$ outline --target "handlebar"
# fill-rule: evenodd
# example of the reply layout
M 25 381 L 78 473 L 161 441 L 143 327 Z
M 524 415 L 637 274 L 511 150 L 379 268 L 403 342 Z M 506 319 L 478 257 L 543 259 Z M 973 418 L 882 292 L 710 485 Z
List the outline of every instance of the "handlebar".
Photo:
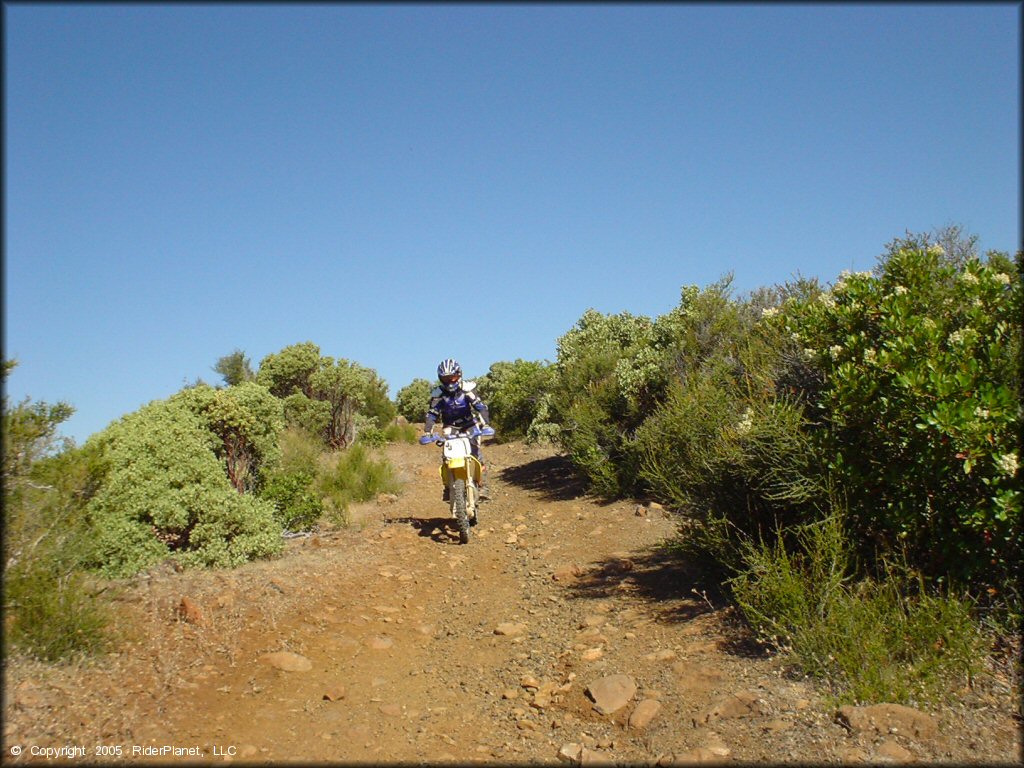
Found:
M 482 428 L 482 429 L 474 425 L 470 430 L 460 431 L 448 436 L 441 434 L 430 433 L 422 435 L 419 439 L 419 444 L 424 445 L 434 443 L 440 444 L 449 439 L 454 439 L 464 437 L 474 438 L 475 437 L 489 437 L 495 435 L 495 430 L 489 426 Z

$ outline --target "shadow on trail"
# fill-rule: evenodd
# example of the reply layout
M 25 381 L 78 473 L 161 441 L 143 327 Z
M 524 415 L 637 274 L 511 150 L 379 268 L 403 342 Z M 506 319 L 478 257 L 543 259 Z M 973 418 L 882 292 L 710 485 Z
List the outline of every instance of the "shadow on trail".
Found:
M 567 457 L 556 455 L 500 470 L 499 477 L 503 481 L 528 491 L 540 494 L 542 499 L 548 501 L 564 501 L 578 498 L 586 494 L 586 484 Z
M 746 625 L 731 606 L 719 584 L 713 583 L 692 562 L 688 562 L 670 546 L 658 546 L 627 558 L 612 557 L 590 564 L 568 589 L 573 599 L 600 600 L 620 596 L 625 592 L 652 604 L 658 623 L 688 623 L 705 616 L 714 618 L 726 635 L 718 645 L 721 650 L 735 656 L 758 658 L 765 656 L 765 649 L 755 641 Z
M 456 522 L 449 517 L 422 518 L 414 517 L 400 517 L 398 518 L 390 518 L 386 521 L 386 525 L 408 525 L 417 530 L 419 536 L 431 539 L 440 543 L 459 543 L 459 534 Z

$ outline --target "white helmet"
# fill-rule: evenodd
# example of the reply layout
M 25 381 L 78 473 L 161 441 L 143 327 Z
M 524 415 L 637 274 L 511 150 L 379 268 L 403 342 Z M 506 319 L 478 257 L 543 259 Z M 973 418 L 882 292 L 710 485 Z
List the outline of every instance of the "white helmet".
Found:
M 457 361 L 453 359 L 447 359 L 438 364 L 437 373 L 442 389 L 449 394 L 453 394 L 458 391 L 461 385 L 462 371 L 461 367 Z

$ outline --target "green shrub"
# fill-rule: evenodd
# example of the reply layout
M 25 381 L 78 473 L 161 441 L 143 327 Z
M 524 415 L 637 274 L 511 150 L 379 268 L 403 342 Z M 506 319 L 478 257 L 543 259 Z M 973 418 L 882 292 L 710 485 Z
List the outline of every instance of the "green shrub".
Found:
M 641 474 L 655 495 L 675 508 L 700 517 L 711 511 L 743 505 L 745 493 L 741 481 L 741 454 L 734 428 L 743 419 L 742 403 L 736 395 L 727 376 L 708 372 L 703 375 L 692 375 L 685 384 L 672 386 L 666 403 L 647 419 L 637 432 L 635 449 L 642 455 Z
M 377 457 L 371 449 L 357 443 L 337 454 L 325 456 L 315 482 L 317 491 L 323 499 L 326 511 L 339 521 L 346 521 L 349 504 L 371 500 L 381 493 L 395 493 L 401 489 L 392 465 L 384 457 Z
M 381 448 L 386 445 L 388 441 L 384 430 L 373 424 L 367 424 L 358 430 L 357 435 L 357 442 L 371 448 Z
M 487 374 L 479 380 L 481 397 L 488 403 L 491 424 L 496 428 L 499 439 L 513 439 L 526 437 L 529 428 L 537 416 L 542 398 L 549 392 L 555 371 L 548 363 L 518 360 L 511 362 L 500 362 L 492 364 Z
M 409 384 L 399 390 L 396 397 L 397 413 L 412 424 L 422 424 L 430 401 L 430 394 L 434 386 L 429 380 L 422 378 L 416 378 Z
M 372 420 L 373 425 L 380 429 L 386 428 L 389 424 L 393 423 L 398 414 L 398 408 L 389 398 L 387 392 L 387 383 L 378 377 L 375 371 L 368 369 L 363 369 L 365 381 L 363 395 L 360 408 L 361 413 Z
M 273 504 L 235 491 L 215 453 L 221 442 L 185 402 L 173 399 L 155 402 L 117 421 L 87 443 L 102 456 L 103 469 L 98 490 L 86 507 L 94 532 L 93 564 L 106 576 L 127 577 L 171 555 L 188 565 L 232 566 L 277 552 L 281 547 L 280 528 L 275 522 Z
M 559 426 L 553 419 L 552 395 L 550 391 L 544 393 L 538 400 L 534 417 L 527 430 L 525 439 L 528 444 L 554 444 L 558 441 L 561 431 Z
M 627 313 L 605 316 L 591 309 L 586 311 L 574 327 L 559 339 L 550 396 L 544 403 L 538 402 L 538 416 L 541 405 L 546 409 L 550 423 L 558 424 L 558 442 L 573 462 L 586 476 L 594 491 L 603 496 L 613 497 L 636 490 L 637 473 L 628 463 L 627 442 L 642 419 L 639 402 L 647 389 L 630 375 L 636 367 L 630 363 L 649 345 L 652 323 L 648 318 Z
M 58 427 L 74 411 L 66 404 L 49 405 L 27 399 L 13 406 L 3 397 L 3 579 L 4 639 L 8 647 L 47 661 L 59 661 L 75 655 L 93 653 L 104 649 L 110 640 L 108 612 L 104 603 L 92 596 L 82 564 L 89 556 L 84 506 L 95 490 L 96 458 L 94 452 L 74 447 L 71 442 L 59 438 Z M 2 373 L 6 377 L 17 363 L 5 360 Z
M 261 360 L 256 376 L 256 381 L 267 388 L 272 394 L 281 399 L 286 399 L 297 392 L 313 399 L 313 390 L 310 380 L 320 366 L 321 358 L 319 346 L 310 341 L 287 346 L 277 353 L 267 355 Z
M 106 650 L 112 638 L 109 631 L 110 615 L 106 605 L 91 594 L 85 573 L 77 568 L 78 563 L 62 563 L 68 553 L 64 551 L 38 550 L 32 556 L 9 568 L 5 574 L 4 601 L 9 623 L 5 625 L 10 646 L 42 660 L 56 662 L 81 654 L 92 654 Z
M 780 320 L 822 371 L 822 388 L 813 402 L 817 427 L 811 434 L 830 475 L 849 503 L 851 536 L 865 544 L 860 553 L 865 560 L 901 550 L 928 576 L 998 590 L 1012 578 L 1021 550 L 1018 438 L 1021 293 L 1020 279 L 1004 254 L 990 254 L 987 260 L 946 257 L 942 248 L 920 237 L 894 242 L 874 273 L 844 275 L 830 291 L 789 305 Z
M 972 616 L 973 602 L 950 593 L 928 593 L 920 579 L 912 579 L 906 566 L 887 568 L 884 579 L 853 581 L 854 568 L 849 538 L 836 514 L 798 529 L 794 538 L 779 534 L 771 544 L 747 542 L 744 548 L 745 567 L 730 583 L 738 605 L 761 639 L 791 653 L 799 669 L 828 683 L 839 701 L 861 703 L 892 701 L 908 704 L 932 703 L 956 696 L 960 689 L 977 674 L 986 649 L 984 638 Z
M 573 329 L 559 340 L 550 399 L 538 403 L 535 434 L 550 433 L 544 422 L 555 422 L 560 426 L 559 442 L 599 494 L 610 496 L 650 492 L 672 503 L 684 503 L 694 495 L 678 479 L 650 464 L 666 450 L 671 451 L 677 436 L 687 442 L 687 427 L 665 410 L 696 408 L 703 413 L 705 430 L 734 424 L 749 403 L 765 401 L 777 387 L 774 374 L 781 365 L 781 331 L 763 332 L 758 323 L 763 305 L 784 291 L 760 292 L 754 303 L 732 300 L 730 275 L 704 289 L 685 285 L 678 307 L 654 320 L 630 315 L 603 316 L 589 309 Z M 695 386 L 715 402 L 699 403 L 692 394 L 678 394 Z M 733 480 L 725 477 L 717 486 L 737 499 Z M 688 469 L 691 479 L 710 470 L 695 464 Z M 681 455 L 664 459 L 668 465 L 678 466 Z M 712 388 L 725 385 L 727 391 L 720 396 Z M 722 467 L 729 468 L 732 460 L 723 457 Z M 711 477 L 700 484 L 716 483 Z M 649 487 L 651 480 L 662 487 Z
M 278 471 L 289 473 L 306 473 L 312 476 L 316 474 L 320 457 L 323 452 L 323 445 L 318 438 L 303 430 L 288 426 L 281 434 L 279 443 L 280 449 L 280 455 L 277 467 Z
M 256 490 L 262 467 L 274 465 L 278 458 L 280 433 L 284 424 L 282 401 L 271 394 L 268 389 L 251 381 L 247 381 L 224 389 L 214 389 L 205 385 L 189 388 L 173 396 L 170 400 L 182 403 L 201 419 L 203 426 L 218 438 L 214 452 L 224 464 L 226 473 L 233 486 L 240 492 Z
M 291 531 L 308 530 L 318 521 L 324 511 L 322 502 L 314 487 L 314 474 L 301 471 L 288 473 L 278 473 L 269 477 L 261 493 L 261 498 L 268 500 L 274 505 L 275 519 L 284 530 Z
M 384 431 L 384 436 L 387 441 L 393 443 L 398 443 L 415 444 L 419 435 L 419 430 L 411 424 L 402 424 L 394 423 L 389 425 Z
M 674 369 L 663 394 L 652 404 L 628 447 L 647 492 L 689 518 L 685 548 L 689 556 L 716 563 L 723 572 L 738 565 L 738 544 L 743 537 L 771 537 L 775 530 L 813 514 L 821 491 L 815 455 L 805 432 L 805 415 L 797 392 L 779 382 L 792 367 L 785 356 L 787 346 L 782 331 L 764 320 L 779 312 L 772 303 L 798 289 L 789 286 L 759 291 L 744 301 L 729 299 L 727 280 L 705 290 L 685 289 L 680 307 L 656 321 L 654 335 Z
M 355 440 L 357 429 L 356 419 L 361 416 L 382 428 L 396 417 L 396 409 L 387 396 L 387 385 L 374 371 L 349 360 L 321 355 L 319 347 L 310 341 L 285 347 L 278 353 L 266 356 L 261 362 L 255 380 L 285 402 L 284 416 L 288 425 L 318 436 L 332 449 L 344 448 Z
M 322 400 L 312 399 L 301 393 L 294 393 L 283 399 L 285 422 L 290 429 L 301 431 L 309 435 L 316 435 L 323 448 L 324 438 L 328 431 L 331 420 L 330 405 Z
M 592 491 L 607 498 L 615 498 L 629 491 L 633 486 L 632 477 L 622 461 L 625 438 L 622 428 L 608 414 L 616 409 L 611 402 L 616 396 L 613 382 L 606 379 L 593 385 L 585 397 L 581 397 L 570 405 L 562 417 L 559 441 L 574 463 L 587 477 Z
M 326 430 L 323 434 L 326 445 L 333 449 L 346 448 L 356 439 L 357 417 L 367 417 L 361 411 L 366 407 L 368 394 L 377 394 L 376 404 L 379 408 L 382 404 L 379 398 L 380 393 L 375 385 L 379 383 L 373 371 L 348 360 L 322 356 L 318 370 L 310 377 L 313 398 L 327 405 L 328 421 Z

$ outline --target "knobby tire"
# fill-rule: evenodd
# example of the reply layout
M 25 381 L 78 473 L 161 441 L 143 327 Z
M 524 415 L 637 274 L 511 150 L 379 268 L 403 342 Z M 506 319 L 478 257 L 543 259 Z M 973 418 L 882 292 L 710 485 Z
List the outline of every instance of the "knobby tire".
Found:
M 453 481 L 451 489 L 451 495 L 456 521 L 459 531 L 460 543 L 464 544 L 468 543 L 470 536 L 469 528 L 470 528 L 467 511 L 467 492 L 465 480 L 460 478 Z

